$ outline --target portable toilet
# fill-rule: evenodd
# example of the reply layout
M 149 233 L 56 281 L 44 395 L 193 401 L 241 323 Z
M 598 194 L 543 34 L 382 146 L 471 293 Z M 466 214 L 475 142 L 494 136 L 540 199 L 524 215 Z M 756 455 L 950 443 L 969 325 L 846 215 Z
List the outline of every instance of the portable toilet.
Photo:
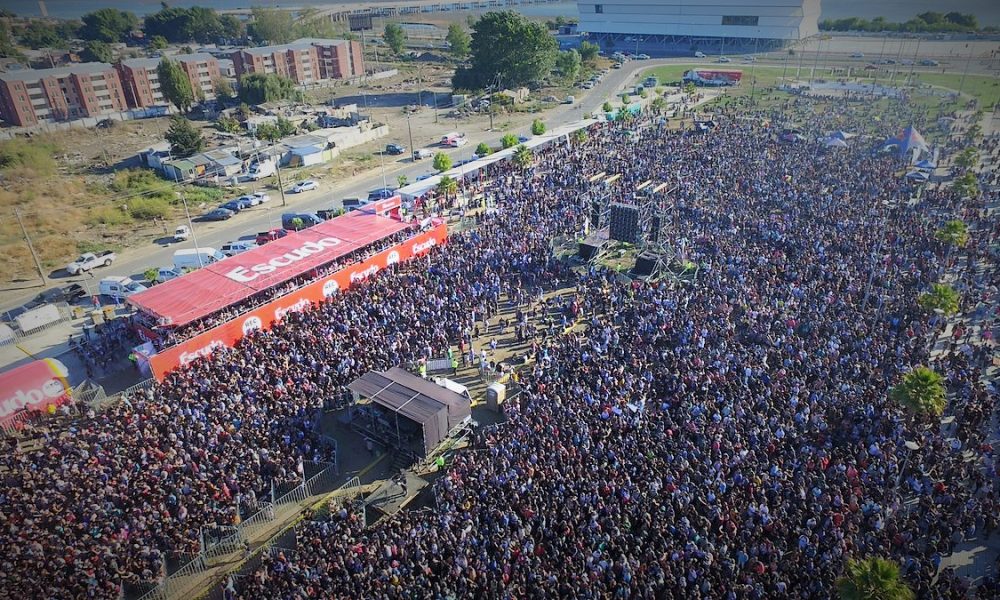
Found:
M 506 386 L 498 382 L 490 384 L 486 391 L 486 396 L 487 408 L 495 412 L 500 412 L 502 404 L 506 401 Z

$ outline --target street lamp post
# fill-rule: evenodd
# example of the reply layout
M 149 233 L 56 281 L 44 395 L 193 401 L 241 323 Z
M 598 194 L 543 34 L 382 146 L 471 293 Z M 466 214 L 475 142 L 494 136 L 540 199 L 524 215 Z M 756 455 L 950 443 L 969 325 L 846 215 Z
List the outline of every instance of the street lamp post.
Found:
M 407 109 L 406 116 L 406 120 L 408 129 L 408 133 L 411 155 L 411 160 L 415 149 L 413 144 L 412 131 L 410 119 L 410 114 Z

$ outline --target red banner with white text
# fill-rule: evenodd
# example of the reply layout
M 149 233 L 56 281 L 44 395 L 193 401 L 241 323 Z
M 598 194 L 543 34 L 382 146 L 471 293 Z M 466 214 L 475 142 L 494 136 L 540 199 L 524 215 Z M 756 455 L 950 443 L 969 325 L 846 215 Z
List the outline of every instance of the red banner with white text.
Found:
M 258 329 L 268 330 L 273 322 L 281 320 L 286 314 L 303 310 L 313 304 L 360 283 L 387 267 L 424 255 L 434 247 L 445 243 L 447 238 L 447 225 L 441 224 L 398 245 L 382 251 L 363 261 L 342 269 L 300 289 L 152 356 L 150 362 L 153 374 L 161 382 L 167 373 L 198 358 L 210 355 L 214 350 L 225 347 L 233 347 L 245 334 Z

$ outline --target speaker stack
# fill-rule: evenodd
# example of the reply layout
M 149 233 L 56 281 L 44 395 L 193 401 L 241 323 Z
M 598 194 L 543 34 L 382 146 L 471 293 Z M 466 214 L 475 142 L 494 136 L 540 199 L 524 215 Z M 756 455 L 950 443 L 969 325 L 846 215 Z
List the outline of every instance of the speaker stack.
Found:
M 609 239 L 632 244 L 639 244 L 642 240 L 642 231 L 640 225 L 640 210 L 638 206 L 620 203 L 611 203 L 609 213 Z

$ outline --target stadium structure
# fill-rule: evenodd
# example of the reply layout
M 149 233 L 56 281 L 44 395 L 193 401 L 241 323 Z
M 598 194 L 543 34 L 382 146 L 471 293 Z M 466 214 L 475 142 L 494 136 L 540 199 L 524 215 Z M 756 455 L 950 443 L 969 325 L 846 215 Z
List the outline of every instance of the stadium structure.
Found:
M 735 49 L 758 47 L 762 49 L 781 47 L 817 34 L 821 0 L 579 0 L 578 7 L 580 18 L 579 30 L 604 47 L 612 47 L 626 51 L 690 48 L 708 50 L 718 47 Z

